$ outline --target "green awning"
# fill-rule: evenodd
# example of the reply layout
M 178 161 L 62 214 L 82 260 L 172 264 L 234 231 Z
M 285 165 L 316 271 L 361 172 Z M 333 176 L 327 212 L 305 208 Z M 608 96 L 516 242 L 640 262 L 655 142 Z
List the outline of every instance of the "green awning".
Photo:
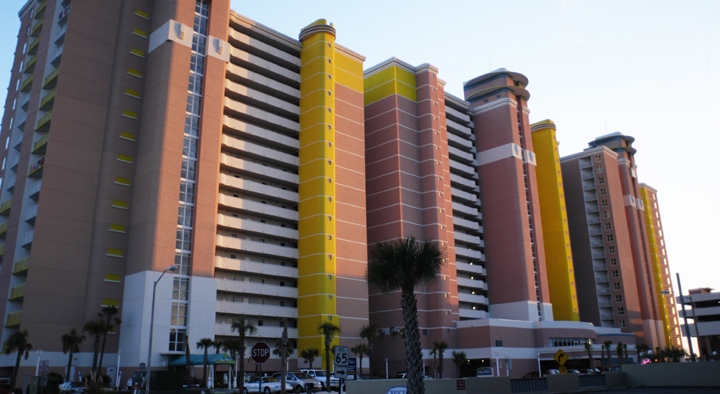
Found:
M 209 365 L 235 364 L 235 360 L 227 354 L 208 354 L 208 361 Z M 190 356 L 190 365 L 204 365 L 204 355 L 200 354 L 194 354 Z M 186 365 L 186 358 L 184 355 L 176 358 L 169 363 L 170 366 L 182 366 Z

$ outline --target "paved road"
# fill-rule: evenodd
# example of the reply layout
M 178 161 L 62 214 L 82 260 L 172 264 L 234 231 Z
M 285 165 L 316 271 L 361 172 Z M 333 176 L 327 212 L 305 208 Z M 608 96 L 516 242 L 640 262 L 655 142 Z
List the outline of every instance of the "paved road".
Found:
M 593 391 L 593 393 L 631 394 L 705 394 L 713 393 L 717 394 L 720 393 L 720 387 L 642 387 L 640 388 L 628 388 L 597 391 Z

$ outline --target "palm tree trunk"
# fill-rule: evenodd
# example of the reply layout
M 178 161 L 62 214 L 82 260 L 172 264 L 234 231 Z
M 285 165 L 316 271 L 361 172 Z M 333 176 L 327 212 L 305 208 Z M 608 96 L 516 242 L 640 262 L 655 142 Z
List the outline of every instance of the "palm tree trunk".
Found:
M 92 375 L 92 379 L 94 380 L 96 379 L 97 371 L 97 364 L 99 352 L 100 341 L 100 337 L 96 335 L 94 342 L 94 344 L 93 349 L 94 349 L 92 365 L 91 371 Z
M 72 364 L 72 360 L 74 353 L 73 349 L 71 348 L 69 352 L 69 356 L 66 373 L 66 379 L 67 381 L 71 381 L 71 377 L 70 376 Z
M 405 326 L 405 334 L 406 352 L 408 368 L 408 375 L 407 394 L 424 394 L 423 370 L 422 357 L 418 327 L 417 308 L 417 301 L 414 294 L 414 287 L 402 287 L 401 305 L 403 313 L 403 318 Z
M 103 336 L 100 352 L 97 370 L 99 375 L 99 373 L 101 373 L 102 366 L 104 355 L 105 348 L 107 336 L 106 332 Z
M 17 377 L 19 366 L 23 351 L 22 352 L 19 348 L 18 351 L 15 366 L 13 370 L 13 372 L 10 384 L 10 389 L 15 388 Z
M 245 338 L 244 331 L 241 331 L 240 340 L 241 344 L 240 349 L 240 353 L 237 362 L 239 362 L 239 367 L 237 379 L 238 383 L 238 388 L 240 393 L 243 393 L 244 387 L 244 381 L 245 369 L 244 365 L 245 351 L 246 350 L 245 343 Z

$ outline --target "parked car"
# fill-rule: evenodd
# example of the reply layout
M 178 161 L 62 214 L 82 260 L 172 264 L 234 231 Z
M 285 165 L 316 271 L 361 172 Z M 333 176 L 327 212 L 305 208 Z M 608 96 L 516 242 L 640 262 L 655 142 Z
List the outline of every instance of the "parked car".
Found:
M 281 381 L 272 377 L 259 377 L 255 378 L 251 378 L 248 382 L 244 383 L 244 394 L 255 393 L 261 393 L 265 394 L 276 393 L 280 393 L 282 385 Z M 286 392 L 290 392 L 294 389 L 292 385 L 286 382 L 285 389 L 286 387 Z
M 319 369 L 301 369 L 299 372 L 307 374 L 313 378 L 320 381 L 322 384 L 322 389 L 325 390 L 326 376 L 326 371 Z M 335 388 L 339 387 L 339 378 L 335 377 L 333 373 L 330 376 L 330 387 Z
M 397 379 L 403 379 L 407 378 L 407 373 L 405 372 L 398 372 L 395 376 L 394 378 Z M 423 375 L 423 379 L 425 380 L 429 379 L 433 379 L 432 378 L 426 375 Z
M 65 382 L 59 385 L 59 391 L 62 393 L 85 393 L 87 390 L 87 388 L 83 382 Z
M 560 374 L 560 373 L 559 369 L 549 369 L 546 374 L 547 375 L 549 375 Z
M 590 369 L 586 369 L 582 371 L 585 374 L 600 374 L 603 372 L 599 369 L 597 368 L 594 368 Z
M 313 378 L 309 375 L 305 373 L 297 372 L 287 372 L 286 375 L 286 382 L 292 385 L 293 390 L 306 392 L 308 393 L 323 390 L 323 384 L 318 380 Z M 280 373 L 276 373 L 272 375 L 276 380 L 281 380 L 282 374 Z
M 525 379 L 534 378 L 539 378 L 539 374 L 538 371 L 532 371 L 527 373 L 521 378 Z

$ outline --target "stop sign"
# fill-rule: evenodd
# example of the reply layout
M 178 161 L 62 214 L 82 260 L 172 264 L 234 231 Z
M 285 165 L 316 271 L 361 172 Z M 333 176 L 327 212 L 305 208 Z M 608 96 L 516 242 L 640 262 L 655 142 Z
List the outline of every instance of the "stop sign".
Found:
M 263 343 L 264 342 L 259 342 L 254 345 L 251 350 L 251 356 L 254 362 L 258 364 L 262 364 L 266 362 L 269 358 L 270 354 L 270 349 L 267 344 Z

